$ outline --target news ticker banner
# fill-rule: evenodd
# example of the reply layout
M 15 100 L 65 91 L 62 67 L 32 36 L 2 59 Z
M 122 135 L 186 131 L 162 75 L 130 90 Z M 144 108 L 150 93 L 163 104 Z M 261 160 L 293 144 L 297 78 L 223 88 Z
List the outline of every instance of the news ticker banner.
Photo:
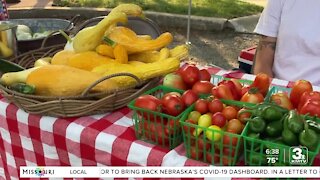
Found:
M 320 178 L 320 167 L 311 166 L 313 167 L 286 166 L 286 167 L 281 166 L 276 167 L 262 166 L 231 166 L 233 167 L 225 166 L 191 167 L 160 167 L 156 166 L 138 167 L 130 166 L 126 167 L 120 166 L 122 167 L 93 167 L 89 166 L 85 167 L 58 167 L 54 166 L 34 167 L 20 167 L 20 178 L 37 178 L 41 177 L 46 178 L 127 178 L 131 177 L 136 178 L 193 178 L 219 177 L 240 178 Z

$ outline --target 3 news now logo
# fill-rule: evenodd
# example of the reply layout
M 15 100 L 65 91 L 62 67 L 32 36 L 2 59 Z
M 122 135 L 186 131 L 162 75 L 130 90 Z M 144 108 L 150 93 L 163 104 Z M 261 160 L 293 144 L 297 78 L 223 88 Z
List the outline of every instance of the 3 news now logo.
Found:
M 35 175 L 41 177 L 45 175 L 52 175 L 54 174 L 54 170 L 52 169 L 46 169 L 42 167 L 37 167 L 34 169 L 24 169 L 22 170 L 22 174 L 27 175 Z
M 289 163 L 293 165 L 306 165 L 308 162 L 308 148 L 306 147 L 302 147 L 299 146 L 295 147 L 290 147 L 289 152 Z

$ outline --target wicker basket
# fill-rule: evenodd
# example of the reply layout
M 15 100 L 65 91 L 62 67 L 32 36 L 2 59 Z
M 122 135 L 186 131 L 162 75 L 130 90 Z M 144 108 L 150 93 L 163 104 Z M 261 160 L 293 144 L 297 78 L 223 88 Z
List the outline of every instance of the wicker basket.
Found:
M 68 97 L 53 97 L 23 94 L 12 90 L 0 84 L 0 91 L 3 97 L 4 97 L 20 108 L 32 114 L 38 114 L 59 117 L 74 117 L 98 114 L 108 112 L 127 106 L 128 103 L 146 91 L 158 85 L 160 78 L 161 77 L 152 79 L 146 82 L 142 82 L 134 75 L 127 73 L 120 73 L 105 77 L 104 77 L 91 85 L 81 94 L 83 95 Z M 116 76 L 130 76 L 138 81 L 136 86 L 111 92 L 99 93 L 92 94 L 88 93 L 90 89 L 100 82 Z M 11 60 L 12 62 L 16 63 L 25 68 L 29 68 L 33 66 L 35 61 L 40 58 L 53 55 L 64 48 L 64 44 L 60 44 L 31 51 L 23 54 Z

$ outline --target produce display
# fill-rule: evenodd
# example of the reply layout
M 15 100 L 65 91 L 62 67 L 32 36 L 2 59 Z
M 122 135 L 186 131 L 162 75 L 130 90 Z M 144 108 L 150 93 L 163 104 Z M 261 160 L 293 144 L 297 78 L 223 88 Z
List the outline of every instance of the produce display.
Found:
M 180 68 L 175 72 L 168 74 L 164 77 L 163 84 L 166 86 L 184 90 L 191 89 L 198 94 L 207 95 L 212 95 L 220 99 L 232 100 L 250 103 L 258 103 L 263 102 L 265 97 L 267 94 L 270 87 L 271 81 L 267 75 L 262 73 L 257 75 L 253 81 L 245 80 L 241 80 L 233 78 L 225 78 L 219 77 L 219 79 L 215 79 L 216 76 L 211 77 L 210 73 L 205 69 L 200 69 L 193 65 L 187 65 Z
M 302 146 L 308 148 L 309 166 L 313 161 L 314 157 L 320 150 L 319 139 L 320 133 L 319 107 L 320 93 L 313 90 L 311 85 L 308 81 L 300 80 L 294 83 L 293 89 L 271 86 L 270 78 L 264 73 L 256 75 L 253 81 L 234 79 L 210 74 L 207 69 L 200 69 L 196 66 L 188 64 L 181 67 L 176 71 L 165 76 L 161 87 L 174 88 L 175 92 L 165 92 L 163 96 L 181 96 L 181 101 L 163 101 L 163 98 L 157 99 L 156 103 L 146 105 L 130 104 L 131 109 L 139 108 L 140 112 L 135 112 L 134 116 L 136 132 L 139 138 L 143 137 L 166 147 L 172 148 L 176 146 L 170 146 L 170 138 L 180 136 L 171 132 L 183 133 L 183 140 L 187 157 L 214 165 L 235 165 L 238 161 L 244 155 L 246 165 L 290 165 L 284 162 L 288 155 L 284 151 L 288 151 L 291 146 Z M 266 152 L 278 149 L 279 161 L 269 164 Z M 166 116 L 160 116 L 164 114 L 178 115 L 174 121 Z M 150 97 L 149 94 L 138 98 L 136 102 L 141 98 Z M 166 107 L 175 108 L 166 112 Z M 182 91 L 178 95 L 176 91 Z M 188 106 L 189 108 L 181 108 Z
M 45 96 L 78 96 L 87 88 L 94 83 L 106 76 L 121 73 L 129 73 L 135 75 L 143 82 L 147 81 L 154 78 L 163 76 L 169 73 L 176 71 L 180 66 L 180 61 L 188 56 L 188 47 L 185 45 L 179 45 L 172 48 L 168 47 L 173 39 L 172 33 L 166 32 L 154 39 L 147 35 L 138 35 L 133 31 L 127 27 L 117 26 L 117 23 L 126 23 L 128 20 L 127 16 L 133 16 L 144 17 L 141 7 L 134 4 L 121 4 L 113 9 L 109 14 L 96 25 L 84 28 L 78 32 L 72 40 L 73 50 L 62 50 L 58 52 L 51 57 L 44 57 L 36 61 L 33 67 L 23 71 L 7 73 L 3 74 L 0 80 L 1 84 L 11 89 L 24 93 Z M 89 91 L 95 93 L 106 93 L 137 86 L 137 81 L 131 77 L 127 76 L 120 76 L 105 80 Z M 30 32 L 29 28 L 20 26 L 21 32 L 25 33 Z M 19 88 L 16 88 L 16 84 L 19 84 Z M 72 38 L 66 37 L 70 40 Z M 25 91 L 23 87 L 27 88 Z
M 299 80 L 294 83 L 292 88 L 282 88 L 271 85 L 271 79 L 268 75 L 263 73 L 257 74 L 252 81 L 213 75 L 206 69 L 202 69 L 194 65 L 186 64 L 181 67 L 181 61 L 188 56 L 189 50 L 187 45 L 179 45 L 169 48 L 173 38 L 171 32 L 165 32 L 155 39 L 148 35 L 139 35 L 129 28 L 116 25 L 128 22 L 128 16 L 144 17 L 141 7 L 134 4 L 121 4 L 115 8 L 96 25 L 82 29 L 73 38 L 67 37 L 72 43 L 72 50 L 66 49 L 59 51 L 51 57 L 42 57 L 34 62 L 34 66 L 21 71 L 5 73 L 0 77 L 0 83 L 6 87 L 20 93 L 51 97 L 79 96 L 90 86 L 105 77 L 116 74 L 127 73 L 134 75 L 143 82 L 159 77 L 163 77 L 162 84 L 148 91 L 131 101 L 127 106 L 133 110 L 132 117 L 137 138 L 158 145 L 172 149 L 184 142 L 187 157 L 214 165 L 236 165 L 240 157 L 244 156 L 246 165 L 290 165 L 285 161 L 288 155 L 284 153 L 292 146 L 302 146 L 308 148 L 309 166 L 320 150 L 320 92 L 314 90 L 312 84 L 305 80 Z M 127 76 L 118 76 L 103 81 L 90 89 L 90 93 L 105 93 L 134 87 L 138 84 L 134 78 Z M 33 35 L 29 27 L 19 25 L 17 34 L 18 39 L 30 39 Z M 267 152 L 278 149 L 279 160 L 271 164 L 267 160 Z M 0 52 L 4 54 L 3 48 L 0 40 Z M 1 41 L 6 40 L 1 36 Z
M 234 101 L 222 100 L 210 97 L 209 99 L 200 99 L 196 101 L 193 107 L 181 121 L 184 135 L 184 143 L 186 148 L 187 156 L 193 159 L 199 160 L 210 164 L 221 165 L 235 165 L 242 151 L 242 142 L 241 135 L 246 123 L 245 118 L 249 118 L 250 114 L 241 113 L 243 110 L 244 106 L 253 106 L 253 104 L 242 103 L 242 107 L 231 103 Z
M 135 130 L 137 138 L 140 139 L 145 140 L 154 144 L 160 145 L 171 149 L 182 143 L 182 134 L 180 125 L 179 121 L 182 117 L 185 112 L 190 108 L 192 104 L 199 99 L 199 96 L 191 90 L 185 91 L 168 87 L 162 86 L 157 86 L 144 94 L 140 96 L 129 104 L 129 106 L 134 112 L 133 116 L 133 120 L 135 125 Z

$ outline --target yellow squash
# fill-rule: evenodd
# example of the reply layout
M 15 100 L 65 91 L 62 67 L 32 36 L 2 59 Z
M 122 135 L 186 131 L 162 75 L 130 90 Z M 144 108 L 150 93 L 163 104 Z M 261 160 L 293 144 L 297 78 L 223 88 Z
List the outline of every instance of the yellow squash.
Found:
M 113 51 L 114 51 L 113 47 L 106 44 L 101 44 L 97 46 L 96 51 L 97 53 L 101 55 L 106 56 L 113 58 L 114 58 L 114 56 Z
M 168 32 L 165 32 L 155 39 L 147 40 L 149 39 L 143 39 L 139 38 L 135 32 L 130 29 L 126 27 L 120 26 L 112 28 L 109 32 L 108 31 L 107 37 L 118 44 L 119 44 L 125 47 L 128 53 L 129 54 L 130 54 L 147 51 L 157 50 L 162 48 L 168 45 L 172 42 L 173 38 L 172 34 Z
M 187 45 L 179 45 L 177 46 L 172 49 L 170 49 L 170 53 L 169 51 L 170 57 L 174 57 L 180 59 L 181 61 L 188 57 L 189 55 L 189 46 Z
M 165 47 L 163 48 L 159 51 L 147 51 L 133 54 L 129 55 L 129 62 L 132 61 L 138 61 L 146 63 L 150 63 L 165 59 L 169 57 L 177 58 L 180 60 L 182 60 L 188 57 L 189 53 L 188 47 L 185 45 L 179 45 L 171 49 L 169 49 Z
M 26 82 L 28 85 L 32 85 L 36 87 L 35 94 L 39 95 L 50 96 L 74 96 L 79 95 L 88 87 L 102 77 L 102 75 L 87 71 L 67 66 L 63 65 L 50 65 L 48 66 L 43 66 L 31 72 L 28 76 Z M 97 85 L 92 91 L 97 92 L 101 92 L 114 90 L 118 88 L 114 80 L 110 79 L 105 81 L 104 81 Z
M 94 68 L 101 65 L 106 64 L 113 63 L 114 61 L 114 60 L 108 57 L 99 55 L 99 54 L 94 51 L 85 51 L 87 52 L 83 52 L 77 53 L 70 57 L 66 65 L 69 66 L 85 70 L 90 71 Z
M 118 22 L 125 23 L 127 22 L 127 15 L 142 16 L 142 9 L 138 5 L 132 4 L 121 4 L 119 5 L 113 9 L 111 11 L 107 16 L 96 25 L 94 26 L 87 27 L 79 31 L 75 36 L 73 42 L 73 49 L 77 52 L 82 52 L 91 50 L 95 50 L 97 46 L 101 43 L 102 38 L 105 32 L 106 31 L 111 27 L 115 26 Z
M 62 50 L 60 51 L 55 54 L 54 55 L 51 60 L 51 64 L 54 65 L 65 65 L 67 64 L 69 59 L 76 54 L 74 51 L 68 50 Z
M 133 74 L 137 76 L 140 80 L 144 81 L 153 78 L 162 76 L 175 71 L 176 70 L 180 67 L 180 62 L 181 61 L 176 58 L 168 58 L 161 61 L 157 61 L 153 63 L 133 63 L 125 64 L 115 63 L 106 65 L 102 65 L 95 68 L 91 71 L 93 72 L 105 75 L 116 74 L 116 73 L 125 72 Z M 121 77 L 117 77 L 113 79 L 119 84 L 117 85 L 123 88 L 124 87 L 128 87 L 132 86 L 136 84 L 136 81 L 130 77 L 123 76 Z
M 9 72 L 2 75 L 0 80 L 1 84 L 9 86 L 18 83 L 25 83 L 27 78 L 30 73 L 39 68 L 40 67 L 34 67 L 22 71 L 14 72 Z
M 127 51 L 124 46 L 120 45 L 121 44 L 116 44 L 114 48 L 113 53 L 115 57 L 115 60 L 116 62 L 125 64 L 128 63 L 128 56 Z

